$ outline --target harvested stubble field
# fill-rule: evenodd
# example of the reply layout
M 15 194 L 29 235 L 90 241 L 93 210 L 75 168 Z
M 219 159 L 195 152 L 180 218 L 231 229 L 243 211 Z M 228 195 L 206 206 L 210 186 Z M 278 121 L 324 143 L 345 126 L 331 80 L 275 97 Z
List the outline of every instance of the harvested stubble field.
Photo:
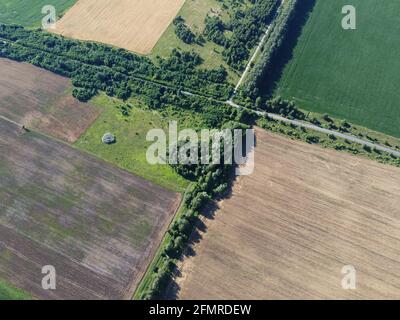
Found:
M 29 64 L 16 62 L 6 59 L 0 58 L 0 115 L 4 116 L 29 128 L 34 128 L 40 131 L 71 143 L 76 141 L 87 129 L 100 113 L 100 109 L 86 103 L 82 103 L 73 98 L 71 94 L 72 87 L 69 79 L 62 77 Z
M 34 297 L 42 299 L 111 299 L 130 298 L 158 245 L 180 201 L 180 196 L 86 154 L 62 143 L 34 132 L 28 132 L 9 122 L 0 118 L 0 277 L 10 285 L 22 289 Z M 41 268 L 45 265 L 54 265 L 57 273 L 57 290 L 43 290 L 41 286 L 42 277 Z
M 109 44 L 123 48 L 142 54 L 146 54 L 150 53 L 152 49 L 179 11 L 186 0 L 115 0 L 111 2 L 108 0 L 79 0 L 63 17 L 58 23 L 54 32 L 65 36 L 82 40 L 91 40 Z
M 343 298 L 364 299 L 400 298 L 400 170 L 395 167 L 385 166 L 371 161 L 291 140 L 259 130 L 257 134 L 256 161 L 255 174 L 248 176 L 240 177 L 234 187 L 232 197 L 219 204 L 219 208 L 210 220 L 205 220 L 206 233 L 201 232 L 202 239 L 193 246 L 194 254 L 185 259 L 181 268 L 182 275 L 176 280 L 180 289 L 178 296 L 185 299 L 336 299 Z M 353 265 L 357 272 L 356 290 L 343 290 L 341 286 L 342 277 L 341 270 L 344 265 Z

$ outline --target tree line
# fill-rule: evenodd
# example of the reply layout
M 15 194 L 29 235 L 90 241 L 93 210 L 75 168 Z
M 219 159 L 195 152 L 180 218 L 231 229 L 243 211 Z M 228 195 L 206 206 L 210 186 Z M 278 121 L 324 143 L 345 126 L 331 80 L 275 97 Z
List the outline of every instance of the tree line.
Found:
M 214 70 L 199 69 L 202 59 L 195 52 L 182 52 L 175 49 L 170 56 L 166 58 L 157 57 L 157 63 L 153 63 L 149 58 L 137 55 L 122 49 L 111 47 L 103 44 L 67 39 L 61 36 L 52 35 L 39 30 L 29 30 L 19 26 L 0 24 L 0 38 L 6 41 L 0 40 L 0 56 L 20 61 L 26 61 L 61 75 L 70 77 L 79 89 L 75 90 L 75 95 L 81 99 L 88 99 L 99 90 L 125 97 L 129 95 L 127 83 L 130 79 L 138 78 L 177 88 L 181 88 L 220 99 L 227 99 L 233 90 L 232 86 L 226 82 L 227 72 L 222 67 Z
M 223 164 L 195 165 L 174 165 L 173 168 L 180 174 L 194 181 L 185 195 L 184 200 L 184 204 L 185 212 L 177 219 L 173 223 L 168 232 L 168 241 L 162 249 L 161 255 L 157 264 L 151 271 L 151 277 L 147 286 L 140 298 L 152 300 L 164 298 L 165 290 L 172 278 L 175 270 L 175 261 L 183 254 L 192 233 L 196 227 L 196 223 L 201 212 L 210 200 L 219 198 L 224 196 L 229 189 L 231 178 L 233 173 L 234 165 L 227 164 Z M 234 121 L 231 121 L 224 124 L 221 128 L 238 129 L 246 129 L 250 126 Z M 222 145 L 220 152 L 220 157 L 223 158 L 224 150 Z M 200 150 L 200 142 L 198 148 Z
M 271 26 L 271 31 L 267 40 L 263 47 L 261 55 L 258 61 L 252 69 L 247 78 L 247 79 L 242 88 L 241 93 L 242 98 L 250 97 L 254 102 L 260 95 L 260 90 L 264 84 L 264 80 L 271 67 L 278 58 L 279 60 L 279 50 L 282 46 L 290 31 L 290 24 L 293 20 L 296 14 L 296 10 L 301 1 L 295 0 L 286 0 L 285 4 L 281 9 L 277 17 Z

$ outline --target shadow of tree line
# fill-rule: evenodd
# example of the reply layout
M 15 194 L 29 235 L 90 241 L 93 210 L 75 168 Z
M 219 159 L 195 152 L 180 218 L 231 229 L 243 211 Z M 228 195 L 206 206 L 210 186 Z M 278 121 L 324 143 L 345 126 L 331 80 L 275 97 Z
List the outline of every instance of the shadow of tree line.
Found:
M 297 46 L 300 37 L 305 26 L 316 3 L 316 0 L 299 0 L 296 9 L 296 13 L 289 26 L 287 34 L 283 43 L 274 56 L 270 65 L 270 69 L 266 71 L 264 78 L 259 81 L 262 85 L 260 89 L 261 96 L 268 98 L 272 98 L 278 83 L 281 78 L 286 65 L 292 60 L 295 47 Z
M 233 197 L 233 188 L 238 178 L 238 177 L 235 173 L 237 166 L 234 166 L 231 173 L 228 183 L 228 188 L 226 193 L 208 203 L 200 212 L 194 223 L 195 226 L 193 231 L 189 238 L 186 248 L 178 261 L 182 262 L 188 258 L 196 256 L 195 246 L 200 243 L 207 231 L 207 222 L 215 219 L 216 214 L 220 209 L 219 202 L 223 200 L 226 201 Z M 164 293 L 162 299 L 173 300 L 178 299 L 179 291 L 181 289 L 177 282 L 178 278 L 182 277 L 181 270 L 175 265 L 172 277 Z M 257 138 L 255 135 L 254 145 L 251 147 L 247 147 L 247 141 L 245 137 L 243 137 L 242 144 L 243 156 L 248 156 L 251 151 L 252 153 L 257 145 Z

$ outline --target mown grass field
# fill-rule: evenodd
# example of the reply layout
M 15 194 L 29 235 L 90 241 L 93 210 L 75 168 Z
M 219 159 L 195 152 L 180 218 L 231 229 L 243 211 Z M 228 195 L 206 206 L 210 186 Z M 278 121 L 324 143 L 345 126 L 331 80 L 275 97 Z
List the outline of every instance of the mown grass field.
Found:
M 146 136 L 148 131 L 154 128 L 167 128 L 168 120 L 164 119 L 159 113 L 152 111 L 143 109 L 144 106 L 137 101 L 131 100 L 127 103 L 109 97 L 104 94 L 102 94 L 92 99 L 91 104 L 98 107 L 102 110 L 101 114 L 91 127 L 81 137 L 75 144 L 75 146 L 123 168 L 159 185 L 174 191 L 183 192 L 188 182 L 174 171 L 169 165 L 151 165 L 147 162 L 146 155 L 147 148 L 153 143 L 146 141 Z M 110 145 L 106 145 L 102 143 L 101 138 L 107 132 L 114 134 L 117 139 L 117 143 Z M 123 115 L 118 106 L 129 104 L 132 108 L 127 115 Z M 141 107 L 138 108 L 139 103 Z
M 0 22 L 4 23 L 13 24 L 19 24 L 25 26 L 40 26 L 42 19 L 44 16 L 41 11 L 45 5 L 53 5 L 56 9 L 58 15 L 63 13 L 77 1 L 75 0 L 54 0 L 50 1 L 46 0 L 0 0 Z
M 329 1 L 317 0 L 314 8 L 294 51 L 293 59 L 285 68 L 275 93 L 284 97 L 295 100 L 300 107 L 308 110 L 331 115 L 393 136 L 400 137 L 400 110 L 399 106 L 400 94 L 398 87 L 400 80 L 400 42 L 398 41 L 399 27 L 395 13 L 400 11 L 400 2 L 392 0 L 379 1 L 375 0 L 355 0 L 350 3 L 357 9 L 357 30 L 343 30 L 341 26 L 342 15 L 341 11 L 343 6 L 349 3 L 344 0 Z

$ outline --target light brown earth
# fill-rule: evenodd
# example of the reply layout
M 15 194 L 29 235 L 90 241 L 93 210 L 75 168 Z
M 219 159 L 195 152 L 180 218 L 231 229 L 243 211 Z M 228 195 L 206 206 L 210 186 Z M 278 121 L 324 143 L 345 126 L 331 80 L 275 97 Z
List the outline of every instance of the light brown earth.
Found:
M 57 23 L 56 28 L 53 32 L 69 37 L 82 40 L 90 40 L 105 43 L 130 50 L 142 54 L 146 54 L 150 53 L 152 49 L 184 4 L 185 0 L 79 0 Z
M 202 239 L 193 246 L 195 255 L 184 259 L 180 269 L 183 275 L 176 280 L 180 289 L 178 297 L 184 299 L 388 299 L 400 299 L 400 169 L 345 154 L 296 141 L 277 135 L 257 130 L 256 165 L 254 175 L 240 177 L 234 187 L 232 197 L 219 204 L 219 208 L 211 218 L 205 220 L 206 232 L 201 232 Z M 343 276 L 341 272 L 344 265 L 353 265 L 356 269 L 356 290 L 343 290 L 341 284 Z
M 86 130 L 98 116 L 100 112 L 98 108 L 86 103 L 82 103 L 73 98 L 71 94 L 72 87 L 69 79 L 60 76 L 26 63 L 21 63 L 2 58 L 0 58 L 0 115 L 5 117 L 29 128 L 33 128 L 50 135 L 71 143 L 75 142 Z
M 47 299 L 130 299 L 136 287 L 161 240 L 180 202 L 180 195 L 169 191 L 56 140 L 32 131 L 28 132 L 12 123 L 0 118 L 0 279 L 31 294 L 34 298 Z M 43 275 L 41 271 L 46 264 L 56 267 L 56 290 L 44 290 L 41 285 Z

